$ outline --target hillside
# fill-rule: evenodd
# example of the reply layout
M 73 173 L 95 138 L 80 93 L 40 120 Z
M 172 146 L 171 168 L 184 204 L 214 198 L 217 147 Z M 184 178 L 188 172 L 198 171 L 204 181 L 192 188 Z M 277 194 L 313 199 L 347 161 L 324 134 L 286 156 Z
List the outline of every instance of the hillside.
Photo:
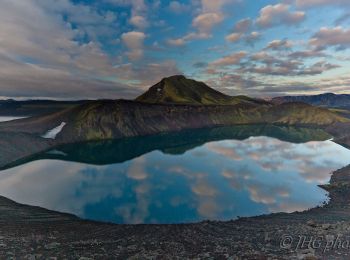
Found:
M 250 104 L 248 103 L 258 104 L 267 102 L 260 100 L 254 99 L 244 96 L 240 96 L 232 97 L 215 90 L 211 88 L 204 83 L 193 80 L 180 75 L 165 78 L 155 85 L 150 88 L 147 92 L 136 98 L 136 101 L 154 104 L 180 104 L 203 105 L 233 105 L 243 103 Z
M 285 96 L 273 98 L 271 101 L 276 104 L 279 104 L 293 102 L 301 102 L 316 106 L 319 106 L 331 108 L 349 108 L 350 110 L 350 94 L 339 94 L 339 95 L 331 93 L 325 93 L 325 94 L 305 96 Z
M 148 104 L 132 101 L 119 100 L 115 101 L 95 101 L 51 115 L 28 119 L 19 120 L 0 124 L 0 131 L 30 133 L 36 135 L 43 135 L 49 130 L 58 126 L 63 122 L 67 123 L 57 137 L 56 143 L 69 143 L 81 141 L 98 140 L 150 135 L 165 132 L 174 132 L 186 129 L 195 129 L 208 127 L 253 124 L 277 124 L 307 126 L 327 126 L 339 122 L 347 122 L 348 120 L 333 113 L 326 109 L 314 107 L 306 104 L 298 103 L 291 103 L 279 105 L 266 105 L 244 104 L 221 106 L 222 105 L 202 106 Z
M 71 133 L 71 138 L 79 137 L 88 140 L 156 134 L 162 132 L 169 132 L 190 129 L 229 125 L 258 124 L 312 125 L 319 126 L 332 124 L 338 122 L 346 122 L 347 120 L 325 109 L 314 107 L 309 105 L 292 103 L 274 106 L 241 104 L 230 106 L 206 106 L 166 105 L 152 105 L 128 101 L 112 101 L 110 102 L 91 103 L 81 107 L 82 109 L 75 114 L 74 125 L 68 126 L 63 130 Z

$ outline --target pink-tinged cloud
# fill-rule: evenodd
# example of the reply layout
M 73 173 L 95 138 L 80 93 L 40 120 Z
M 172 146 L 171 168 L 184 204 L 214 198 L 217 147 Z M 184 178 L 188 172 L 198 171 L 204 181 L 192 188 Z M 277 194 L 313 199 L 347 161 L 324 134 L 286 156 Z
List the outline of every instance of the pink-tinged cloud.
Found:
M 256 22 L 260 27 L 265 28 L 282 25 L 286 25 L 288 26 L 300 24 L 301 22 L 305 20 L 306 14 L 305 16 L 305 12 L 301 11 L 292 11 L 290 10 L 290 6 L 285 4 L 277 4 L 275 5 L 268 5 L 261 9 L 260 11 L 260 15 L 257 19 Z
M 348 48 L 350 47 L 350 29 L 346 29 L 341 27 L 337 27 L 333 28 L 323 27 L 314 35 L 310 41 L 310 45 L 317 48 L 318 49 L 324 49 L 330 47 L 335 47 L 339 50 L 343 49 Z
M 223 66 L 227 66 L 232 65 L 239 64 L 242 59 L 247 55 L 247 52 L 243 51 L 240 51 L 227 56 L 225 56 L 221 58 L 216 60 L 209 64 L 211 66 L 218 67 Z

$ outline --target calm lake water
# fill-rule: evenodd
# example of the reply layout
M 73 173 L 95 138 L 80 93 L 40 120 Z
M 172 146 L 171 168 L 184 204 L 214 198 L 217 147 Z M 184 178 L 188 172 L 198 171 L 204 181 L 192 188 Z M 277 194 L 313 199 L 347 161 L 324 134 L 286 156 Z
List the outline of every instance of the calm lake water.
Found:
M 57 148 L 32 158 L 22 164 L 0 172 L 0 194 L 21 203 L 39 206 L 53 210 L 71 213 L 87 219 L 120 223 L 173 223 L 194 222 L 208 219 L 215 220 L 225 220 L 234 219 L 238 216 L 252 216 L 276 212 L 287 212 L 300 211 L 319 205 L 327 199 L 327 193 L 316 185 L 328 183 L 331 172 L 349 164 L 350 160 L 350 150 L 334 143 L 322 132 L 292 128 L 281 128 L 261 129 L 253 128 L 226 128 L 215 130 L 194 131 L 177 134 L 74 145 Z

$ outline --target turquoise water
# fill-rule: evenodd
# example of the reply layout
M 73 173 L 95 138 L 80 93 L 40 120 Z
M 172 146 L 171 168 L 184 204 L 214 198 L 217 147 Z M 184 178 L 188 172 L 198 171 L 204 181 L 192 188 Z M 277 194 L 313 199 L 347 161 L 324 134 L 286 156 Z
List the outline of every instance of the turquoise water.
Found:
M 300 135 L 293 134 L 293 143 L 287 135 L 277 138 L 270 133 L 269 136 L 249 136 L 234 138 L 236 134 L 229 139 L 219 140 L 221 135 L 191 142 L 187 141 L 179 146 L 173 146 L 185 138 L 186 134 L 177 140 L 172 137 L 140 138 L 135 141 L 118 141 L 76 145 L 54 149 L 20 165 L 0 172 L 0 195 L 10 198 L 18 202 L 73 214 L 87 219 L 119 223 L 182 223 L 195 222 L 208 219 L 215 220 L 227 220 L 234 219 L 238 216 L 252 216 L 276 212 L 286 212 L 301 211 L 318 205 L 327 200 L 327 193 L 316 185 L 328 183 L 331 172 L 349 164 L 350 160 L 350 150 L 330 141 L 300 141 Z M 172 148 L 165 148 L 164 142 L 168 138 Z M 158 139 L 163 145 L 159 147 Z M 294 140 L 298 135 L 299 141 Z

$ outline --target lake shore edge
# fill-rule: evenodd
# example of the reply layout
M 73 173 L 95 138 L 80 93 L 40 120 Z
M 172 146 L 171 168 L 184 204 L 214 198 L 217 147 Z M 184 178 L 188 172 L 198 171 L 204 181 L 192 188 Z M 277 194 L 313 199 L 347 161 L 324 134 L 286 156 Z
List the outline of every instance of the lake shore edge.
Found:
M 230 221 L 206 221 L 198 223 L 188 224 L 146 225 L 123 225 L 103 223 L 84 220 L 72 215 L 52 211 L 37 207 L 22 205 L 0 196 L 0 258 L 45 259 L 52 257 L 74 259 L 125 259 L 130 258 L 139 259 L 152 258 L 169 259 L 204 258 L 211 259 L 235 257 L 261 259 L 271 258 L 286 259 L 305 259 L 316 259 L 320 257 L 332 257 L 332 259 L 345 259 L 349 257 L 350 251 L 345 242 L 350 238 L 350 165 L 333 173 L 329 184 L 320 186 L 329 192 L 330 200 L 328 204 L 302 212 L 288 213 L 280 213 L 246 218 Z M 333 243 L 344 242 L 342 247 L 329 246 L 333 238 Z M 311 246 L 305 243 L 313 239 Z

